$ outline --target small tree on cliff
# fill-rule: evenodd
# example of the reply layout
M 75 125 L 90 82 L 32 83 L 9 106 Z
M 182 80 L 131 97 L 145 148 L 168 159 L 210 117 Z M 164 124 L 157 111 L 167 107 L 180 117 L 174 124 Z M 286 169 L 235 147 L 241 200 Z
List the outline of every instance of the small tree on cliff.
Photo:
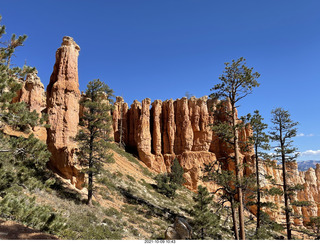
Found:
M 271 121 L 273 125 L 270 132 L 270 139 L 278 144 L 274 148 L 274 157 L 281 163 L 282 167 L 283 185 L 283 189 L 285 205 L 284 209 L 286 218 L 287 239 L 289 240 L 292 239 L 291 230 L 291 222 L 290 218 L 292 210 L 289 205 L 290 204 L 289 199 L 290 195 L 292 195 L 294 191 L 301 190 L 301 186 L 297 185 L 295 186 L 289 185 L 288 180 L 291 163 L 295 161 L 298 155 L 297 150 L 292 144 L 293 142 L 292 138 L 296 136 L 297 132 L 297 128 L 298 122 L 293 122 L 290 117 L 290 113 L 282 108 L 277 108 L 271 111 L 272 117 Z
M 87 167 L 86 172 L 88 175 L 88 197 L 87 204 L 91 206 L 94 187 L 93 177 L 101 172 L 103 164 L 113 161 L 113 155 L 107 152 L 108 144 L 107 144 L 111 139 L 110 135 L 111 133 L 111 110 L 112 106 L 111 104 L 113 95 L 113 91 L 103 82 L 98 79 L 88 82 L 84 98 L 80 101 L 80 105 L 84 107 L 84 111 L 83 115 L 80 119 L 80 124 L 82 127 L 77 134 L 76 139 L 79 144 L 79 150 L 77 154 L 81 164 Z
M 223 98 L 229 100 L 231 107 L 231 113 L 227 115 L 230 122 L 217 124 L 213 128 L 214 132 L 218 132 L 217 134 L 231 146 L 234 152 L 234 157 L 236 181 L 240 183 L 241 181 L 241 171 L 243 168 L 239 155 L 240 148 L 239 137 L 239 126 L 242 126 L 237 121 L 237 115 L 236 108 L 239 107 L 238 102 L 248 95 L 252 93 L 252 89 L 259 86 L 257 79 L 260 75 L 258 72 L 253 73 L 253 68 L 249 68 L 246 66 L 245 59 L 241 57 L 236 61 L 232 59 L 232 63 L 225 63 L 225 70 L 219 78 L 222 83 L 215 85 L 211 90 L 214 92 L 209 96 L 212 98 Z M 241 184 L 236 185 L 239 201 L 239 215 L 240 235 L 240 239 L 245 239 L 243 197 L 243 193 Z

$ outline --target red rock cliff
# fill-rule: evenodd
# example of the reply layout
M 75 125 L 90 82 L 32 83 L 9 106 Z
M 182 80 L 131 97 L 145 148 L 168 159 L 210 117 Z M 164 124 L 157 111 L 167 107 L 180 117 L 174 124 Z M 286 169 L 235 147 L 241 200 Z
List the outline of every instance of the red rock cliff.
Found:
M 172 99 L 164 101 L 156 100 L 151 104 L 151 100 L 148 97 L 141 102 L 135 101 L 129 110 L 127 104 L 124 103 L 122 98 L 117 97 L 113 114 L 113 119 L 114 137 L 116 142 L 120 142 L 119 135 L 121 130 L 123 135 L 122 140 L 129 150 L 137 152 L 138 156 L 148 167 L 157 172 L 169 172 L 173 160 L 177 157 L 185 172 L 186 185 L 189 189 L 196 190 L 199 182 L 199 178 L 202 174 L 201 169 L 204 163 L 209 163 L 224 155 L 223 154 L 226 150 L 209 126 L 216 118 L 213 112 L 218 101 L 209 100 L 206 96 L 198 99 L 194 97 L 188 100 L 186 97 L 173 101 Z M 247 158 L 247 160 L 251 160 L 252 151 L 241 154 L 242 158 Z M 245 137 L 249 132 L 244 131 L 241 135 Z M 121 123 L 122 127 L 118 127 Z

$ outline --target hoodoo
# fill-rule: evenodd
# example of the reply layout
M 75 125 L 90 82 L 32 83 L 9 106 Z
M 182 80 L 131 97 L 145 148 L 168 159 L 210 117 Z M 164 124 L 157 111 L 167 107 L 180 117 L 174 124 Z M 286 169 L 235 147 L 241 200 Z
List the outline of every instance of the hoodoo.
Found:
M 169 172 L 174 158 L 178 159 L 185 172 L 184 176 L 186 180 L 185 186 L 192 190 L 196 190 L 198 185 L 199 177 L 202 173 L 201 168 L 204 164 L 225 156 L 220 153 L 226 151 L 219 139 L 212 131 L 210 127 L 214 120 L 224 118 L 216 118 L 213 112 L 217 101 L 210 100 L 206 97 L 198 98 L 193 97 L 188 100 L 186 97 L 173 101 L 172 99 L 162 102 L 156 99 L 152 104 L 149 98 L 144 99 L 142 102 L 134 101 L 129 110 L 124 109 L 125 114 L 119 112 L 119 108 L 123 106 L 128 107 L 124 102 L 122 98 L 118 97 L 115 106 L 113 117 L 114 137 L 116 142 L 119 142 L 119 132 L 122 131 L 122 136 L 123 143 L 133 151 L 136 151 L 139 157 L 148 167 L 157 172 Z M 253 152 L 242 152 L 241 157 L 246 158 L 250 163 Z M 125 132 L 129 135 L 127 138 L 123 132 Z M 246 132 L 241 133 L 245 136 Z
M 56 60 L 52 74 L 50 78 L 50 82 L 47 88 L 47 103 L 48 123 L 50 127 L 47 132 L 47 140 L 48 148 L 52 155 L 49 164 L 51 168 L 65 178 L 69 179 L 77 188 L 81 188 L 84 181 L 84 174 L 79 172 L 79 167 L 76 163 L 75 155 L 76 145 L 73 140 L 77 133 L 79 118 L 79 106 L 80 94 L 78 78 L 78 57 L 80 48 L 71 37 L 65 36 L 61 45 L 56 52 Z

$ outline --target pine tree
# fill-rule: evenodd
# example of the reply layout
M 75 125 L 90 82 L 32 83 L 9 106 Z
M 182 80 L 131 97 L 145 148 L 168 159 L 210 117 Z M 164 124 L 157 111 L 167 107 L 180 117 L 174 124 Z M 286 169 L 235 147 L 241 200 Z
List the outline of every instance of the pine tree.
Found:
M 14 188 L 24 187 L 30 190 L 43 187 L 53 181 L 49 172 L 46 167 L 50 154 L 47 149 L 46 145 L 31 134 L 28 138 L 18 138 L 13 136 L 9 136 L 0 131 L 0 193 L 2 197 L 4 196 Z M 39 121 L 39 117 L 36 111 L 30 113 L 26 103 L 12 103 L 13 98 L 17 96 L 17 91 L 21 89 L 21 83 L 25 78 L 28 73 L 32 72 L 36 69 L 24 65 L 24 68 L 16 67 L 12 67 L 12 58 L 17 48 L 22 46 L 27 37 L 26 35 L 20 36 L 13 34 L 9 41 L 2 41 L 3 47 L 0 47 L 0 129 L 6 125 L 10 125 L 13 129 L 20 130 L 26 130 L 36 125 Z M 2 39 L 5 33 L 5 26 L 0 25 L 0 39 Z
M 278 144 L 274 148 L 274 157 L 281 163 L 282 167 L 283 184 L 283 188 L 285 207 L 284 207 L 286 219 L 287 238 L 288 240 L 292 239 L 291 228 L 291 219 L 290 221 L 291 211 L 289 199 L 293 192 L 299 190 L 300 186 L 293 186 L 289 185 L 288 180 L 289 175 L 288 172 L 290 169 L 290 163 L 294 162 L 298 155 L 297 150 L 292 144 L 293 142 L 292 138 L 296 136 L 297 132 L 297 128 L 298 122 L 293 122 L 290 117 L 290 113 L 282 108 L 277 108 L 274 110 L 272 110 L 272 117 L 271 121 L 273 125 L 270 132 L 270 139 Z
M 169 174 L 170 180 L 173 183 L 177 184 L 178 186 L 182 185 L 185 181 L 184 176 L 183 178 L 184 171 L 179 162 L 177 159 L 174 159 L 173 163 L 171 167 L 171 173 Z
M 28 66 L 23 66 L 23 68 L 17 67 L 12 67 L 11 62 L 15 51 L 19 46 L 23 46 L 23 44 L 27 37 L 26 35 L 20 36 L 17 37 L 14 33 L 10 40 L 2 42 L 6 45 L 0 48 L 0 129 L 2 125 L 1 123 L 5 123 L 12 126 L 14 129 L 25 130 L 29 129 L 30 125 L 32 127 L 38 123 L 39 117 L 36 112 L 30 112 L 27 106 L 24 102 L 12 103 L 13 98 L 17 96 L 17 91 L 19 91 L 22 86 L 20 81 L 24 80 L 27 74 L 32 72 L 36 69 Z M 5 33 L 5 26 L 0 25 L 0 40 Z M 1 15 L 0 20 L 1 22 Z
M 221 236 L 218 235 L 220 218 L 209 209 L 212 203 L 213 196 L 211 196 L 206 187 L 199 185 L 197 194 L 192 198 L 195 202 L 191 215 L 193 218 L 192 225 L 193 223 L 193 239 L 199 239 L 203 240 L 208 239 L 221 239 Z
M 236 179 L 236 181 L 240 183 L 242 182 L 241 175 L 241 169 L 243 165 L 241 164 L 239 156 L 240 147 L 239 138 L 239 126 L 237 122 L 236 108 L 238 107 L 238 102 L 248 95 L 252 93 L 252 89 L 259 86 L 259 84 L 256 79 L 260 76 L 257 72 L 253 73 L 253 68 L 249 68 L 246 66 L 245 59 L 241 57 L 236 61 L 232 60 L 232 63 L 225 63 L 226 67 L 224 73 L 219 78 L 222 82 L 214 86 L 211 90 L 215 92 L 210 95 L 211 98 L 223 98 L 228 100 L 231 105 L 231 114 L 229 115 L 230 123 L 222 123 L 213 128 L 214 131 L 217 130 L 222 139 L 228 142 L 233 147 Z M 245 238 L 244 213 L 242 185 L 236 185 L 239 201 L 239 215 L 240 235 L 240 239 L 244 240 Z
M 98 79 L 89 82 L 86 89 L 84 98 L 79 102 L 84 108 L 84 113 L 80 120 L 80 124 L 83 128 L 79 130 L 75 140 L 79 143 L 79 152 L 77 153 L 80 163 L 87 167 L 86 172 L 88 175 L 88 195 L 87 204 L 91 206 L 94 187 L 94 176 L 101 173 L 103 164 L 113 161 L 113 155 L 107 152 L 108 142 L 112 140 L 110 136 L 111 132 L 111 104 L 113 95 L 113 91 L 103 82 Z
M 162 194 L 163 194 L 169 198 L 174 198 L 176 193 L 177 188 L 178 188 L 177 184 L 171 181 L 170 176 L 167 175 L 169 174 L 164 173 L 162 174 L 158 174 L 154 179 L 157 183 L 157 191 Z
M 264 158 L 266 154 L 262 152 L 264 151 L 262 150 L 268 150 L 270 147 L 268 143 L 269 143 L 269 138 L 267 134 L 263 131 L 269 126 L 261 121 L 263 121 L 263 119 L 257 110 L 255 110 L 253 116 L 249 115 L 249 122 L 251 126 L 253 134 L 252 135 L 252 141 L 255 151 L 255 162 L 256 180 L 256 184 L 257 206 L 257 221 L 256 232 L 258 232 L 260 227 L 261 215 L 261 198 L 260 175 L 260 169 L 259 171 L 260 165 L 260 160 Z

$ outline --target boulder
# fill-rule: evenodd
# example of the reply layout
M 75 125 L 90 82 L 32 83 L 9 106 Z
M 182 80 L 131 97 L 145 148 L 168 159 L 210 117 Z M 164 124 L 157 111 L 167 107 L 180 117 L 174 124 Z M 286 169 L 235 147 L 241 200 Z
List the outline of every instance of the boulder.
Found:
M 191 227 L 185 219 L 180 217 L 176 217 L 175 220 L 174 225 L 168 227 L 165 233 L 165 239 L 168 240 L 190 240 L 192 237 L 192 229 Z

